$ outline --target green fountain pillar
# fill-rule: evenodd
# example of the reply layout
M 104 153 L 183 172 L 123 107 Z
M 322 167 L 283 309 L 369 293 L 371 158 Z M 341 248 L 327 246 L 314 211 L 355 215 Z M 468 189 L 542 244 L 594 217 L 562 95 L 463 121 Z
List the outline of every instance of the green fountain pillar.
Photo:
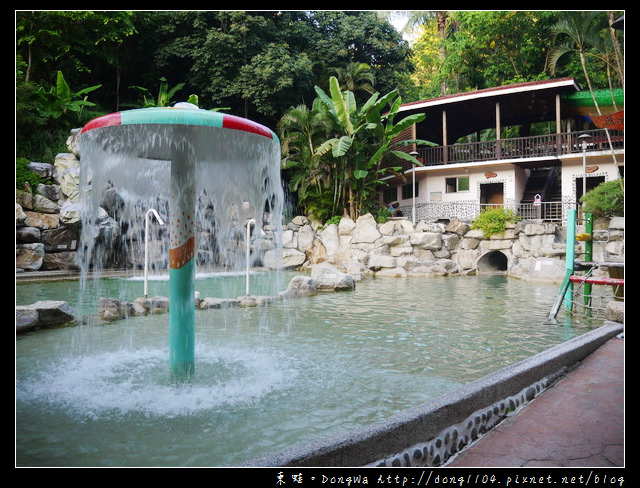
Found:
M 175 154 L 171 162 L 170 240 L 169 247 L 169 270 L 170 276 L 169 299 L 169 339 L 171 372 L 175 380 L 180 381 L 188 380 L 195 373 L 195 251 L 196 247 L 195 222 L 196 197 L 195 192 L 195 169 L 188 153 Z

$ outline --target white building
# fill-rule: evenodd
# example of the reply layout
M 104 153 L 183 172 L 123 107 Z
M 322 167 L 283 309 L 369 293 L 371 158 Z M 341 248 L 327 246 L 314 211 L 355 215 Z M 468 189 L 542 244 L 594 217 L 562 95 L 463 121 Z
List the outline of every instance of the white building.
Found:
M 402 105 L 399 116 L 425 112 L 427 118 L 402 135 L 402 139 L 419 139 L 429 141 L 437 146 L 413 145 L 405 150 L 416 153 L 423 165 L 414 167 L 409 163 L 397 162 L 386 166 L 402 166 L 399 176 L 387 176 L 380 197 L 382 204 L 398 202 L 403 215 L 418 220 L 446 220 L 456 217 L 471 221 L 484 207 L 501 205 L 514 210 L 523 218 L 562 222 L 568 208 L 574 208 L 585 190 L 589 191 L 602 182 L 624 177 L 624 98 L 622 90 L 616 90 L 614 102 L 610 91 L 603 92 L 599 105 L 602 116 L 597 118 L 590 91 L 581 92 L 574 79 L 564 78 L 545 81 L 522 83 L 448 96 Z

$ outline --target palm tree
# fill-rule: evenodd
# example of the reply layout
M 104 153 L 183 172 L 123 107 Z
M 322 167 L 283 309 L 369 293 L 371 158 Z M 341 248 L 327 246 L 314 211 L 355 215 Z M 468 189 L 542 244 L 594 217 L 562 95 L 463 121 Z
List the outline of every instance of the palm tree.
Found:
M 365 63 L 351 62 L 341 68 L 334 68 L 333 71 L 340 84 L 340 88 L 344 91 L 348 90 L 354 93 L 361 91 L 366 92 L 369 96 L 375 94 L 375 76 L 371 69 L 371 67 Z
M 329 138 L 316 151 L 321 155 L 330 155 L 337 163 L 338 170 L 334 196 L 334 204 L 341 203 L 348 214 L 353 218 L 357 218 L 364 209 L 368 199 L 373 194 L 372 187 L 378 185 L 381 175 L 381 162 L 386 158 L 392 157 L 405 160 L 420 165 L 419 161 L 405 152 L 394 149 L 394 140 L 404 129 L 424 119 L 424 114 L 409 115 L 396 123 L 394 120 L 402 101 L 395 90 L 381 97 L 377 92 L 358 109 L 353 93 L 349 90 L 341 91 L 336 77 L 330 77 L 330 96 L 317 86 L 316 92 L 339 130 L 334 137 Z M 432 144 L 427 141 L 418 141 L 425 144 Z M 417 141 L 403 141 L 409 143 Z
M 282 148 L 282 169 L 289 173 L 289 186 L 292 192 L 297 193 L 299 200 L 299 204 L 306 208 L 317 207 L 312 201 L 321 197 L 326 188 L 331 185 L 331 172 L 317 152 L 317 147 L 326 139 L 329 132 L 329 119 L 323 115 L 323 107 L 316 101 L 311 109 L 303 105 L 293 107 L 284 114 L 277 126 Z
M 616 30 L 614 27 L 615 18 L 613 12 L 609 11 L 608 10 L 607 14 L 609 25 L 609 29 L 610 37 L 613 47 L 616 70 L 620 79 L 620 84 L 624 86 L 624 65 L 623 56 L 620 47 L 620 43 L 617 38 Z
M 450 18 L 449 11 L 390 11 L 384 15 L 389 16 L 398 15 L 405 17 L 407 21 L 401 32 L 402 34 L 415 32 L 416 29 L 435 19 L 437 24 L 437 29 L 440 38 L 439 55 L 440 65 L 443 66 L 446 56 L 445 41 L 449 32 Z M 446 81 L 442 79 L 440 90 L 442 96 L 447 95 L 447 88 Z
M 569 52 L 577 52 L 579 57 L 586 81 L 598 115 L 603 115 L 596 98 L 587 67 L 586 56 L 591 55 L 602 60 L 606 59 L 606 55 L 602 55 L 607 51 L 601 35 L 603 30 L 610 27 L 607 16 L 598 11 L 570 11 L 568 12 L 560 12 L 560 18 L 551 30 L 558 36 L 566 37 L 559 45 L 552 49 L 550 56 L 550 66 L 553 73 L 560 57 Z M 614 161 L 617 164 L 609 130 L 605 128 L 605 131 Z M 590 49 L 594 49 L 593 54 Z
M 589 48 L 597 48 L 601 46 L 601 31 L 607 27 L 607 19 L 599 11 L 568 11 L 559 13 L 560 18 L 557 23 L 552 26 L 552 32 L 557 36 L 562 39 L 561 43 L 554 47 L 550 54 L 549 63 L 552 73 L 555 72 L 558 60 L 567 53 L 577 52 L 580 60 L 584 75 L 598 114 L 601 115 L 601 111 L 595 96 L 588 70 L 586 58 L 589 54 Z
M 396 150 L 396 144 L 432 144 L 426 141 L 395 141 L 396 137 L 413 124 L 423 120 L 424 114 L 411 115 L 395 122 L 401 102 L 396 89 L 381 97 L 376 91 L 361 107 L 357 105 L 353 91 L 341 90 L 337 78 L 332 76 L 329 81 L 330 89 L 328 94 L 316 85 L 317 96 L 311 109 L 301 105 L 291 109 L 281 118 L 278 129 L 282 145 L 283 169 L 290 171 L 290 189 L 297 193 L 301 205 L 321 219 L 341 214 L 347 214 L 355 219 L 372 204 L 382 175 L 390 170 L 382 167 L 382 162 L 391 158 L 395 160 L 402 159 L 418 165 L 422 164 L 405 151 Z

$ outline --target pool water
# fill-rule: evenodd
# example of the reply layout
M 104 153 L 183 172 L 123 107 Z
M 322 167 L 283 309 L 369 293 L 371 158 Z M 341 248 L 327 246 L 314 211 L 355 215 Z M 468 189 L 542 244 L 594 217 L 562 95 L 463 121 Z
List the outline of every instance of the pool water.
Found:
M 424 403 L 472 381 L 583 333 L 600 324 L 593 321 L 581 323 L 573 316 L 549 323 L 547 316 L 558 291 L 558 285 L 525 282 L 499 275 L 446 278 L 364 279 L 355 290 L 276 302 L 264 307 L 197 310 L 196 315 L 196 375 L 189 384 L 172 384 L 168 366 L 168 314 L 130 318 L 108 324 L 92 322 L 72 327 L 35 331 L 16 338 L 16 465 L 21 466 L 228 466 L 302 442 L 317 440 L 384 419 L 399 411 Z M 17 298 L 71 299 L 78 294 L 76 282 L 17 285 Z M 243 296 L 244 277 L 208 276 L 195 284 L 202 296 Z M 258 295 L 285 289 L 290 276 L 264 274 L 252 275 Z M 142 281 L 116 280 L 102 285 L 120 294 L 141 295 Z M 164 293 L 162 280 L 149 283 L 150 295 Z M 92 297 L 81 304 L 89 311 Z

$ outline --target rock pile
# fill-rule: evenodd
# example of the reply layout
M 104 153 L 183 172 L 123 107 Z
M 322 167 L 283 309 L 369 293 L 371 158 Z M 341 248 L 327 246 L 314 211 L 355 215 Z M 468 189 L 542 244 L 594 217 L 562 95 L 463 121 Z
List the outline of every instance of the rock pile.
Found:
M 16 272 L 78 269 L 76 254 L 80 236 L 80 213 L 78 207 L 79 185 L 79 161 L 77 155 L 77 133 L 73 132 L 67 143 L 72 152 L 58 154 L 53 164 L 48 163 L 30 162 L 29 168 L 40 176 L 46 183 L 38 184 L 35 194 L 28 185 L 21 189 L 16 189 Z
M 421 221 L 415 225 L 407 219 L 396 219 L 379 224 L 370 213 L 355 220 L 343 217 L 338 224 L 315 226 L 307 217 L 297 216 L 284 228 L 282 239 L 282 250 L 275 249 L 267 252 L 263 261 L 264 267 L 306 269 L 321 263 L 331 264 L 351 275 L 357 280 L 367 275 L 394 277 L 415 276 L 429 277 L 468 274 L 479 272 L 500 272 L 525 280 L 561 282 L 565 275 L 566 229 L 555 224 L 532 221 L 521 221 L 508 227 L 505 232 L 486 238 L 481 230 L 471 228 L 469 223 L 454 218 L 446 223 Z M 615 218 L 598 223 L 598 229 L 594 233 L 594 261 L 624 261 L 624 218 Z M 584 242 L 576 242 L 577 257 L 584 252 Z
M 339 223 L 323 226 L 312 223 L 307 217 L 297 216 L 286 225 L 281 237 L 281 248 L 272 246 L 256 265 L 268 268 L 307 268 L 325 262 L 333 265 L 357 279 L 370 274 L 395 277 L 410 276 L 438 276 L 474 273 L 478 271 L 501 271 L 521 279 L 560 281 L 564 278 L 565 229 L 559 225 L 534 221 L 522 221 L 510 227 L 503 233 L 486 238 L 480 230 L 470 228 L 470 223 L 455 219 L 445 223 L 421 221 L 415 224 L 406 219 L 395 219 L 379 224 L 370 213 L 356 219 L 342 218 Z M 29 167 L 50 184 L 40 184 L 34 194 L 30 188 L 16 189 L 16 272 L 78 269 L 76 253 L 79 241 L 81 221 L 78 205 L 80 166 L 77 129 L 73 131 L 67 142 L 69 153 L 58 154 L 53 164 L 32 162 Z M 624 261 L 624 218 L 614 218 L 594 228 L 594 261 Z M 107 234 L 117 231 L 118 223 L 105 211 L 97 232 Z M 119 257 L 125 265 L 141 261 L 135 257 Z M 577 242 L 576 247 L 578 257 L 583 251 L 585 242 Z

